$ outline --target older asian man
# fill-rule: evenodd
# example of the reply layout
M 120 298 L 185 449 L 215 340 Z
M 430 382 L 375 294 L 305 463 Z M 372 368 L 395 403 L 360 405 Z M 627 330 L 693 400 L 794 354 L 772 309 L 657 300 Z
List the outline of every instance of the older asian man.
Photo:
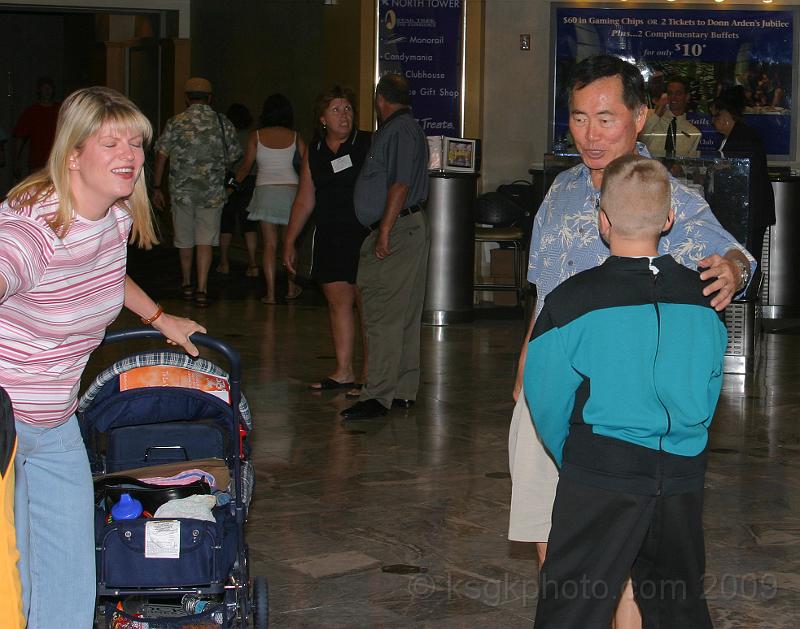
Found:
M 600 236 L 597 225 L 599 195 L 605 167 L 619 156 L 636 153 L 647 155 L 647 149 L 636 141 L 647 117 L 646 98 L 643 78 L 636 67 L 616 57 L 600 54 L 576 64 L 570 83 L 570 130 L 583 162 L 557 176 L 538 211 L 532 232 L 528 278 L 537 288 L 537 305 L 522 347 L 513 395 L 517 402 L 509 434 L 509 458 L 512 477 L 512 493 L 509 539 L 537 543 L 540 561 L 544 559 L 550 528 L 550 518 L 558 477 L 557 468 L 545 451 L 535 432 L 527 407 L 520 393 L 528 343 L 535 320 L 548 293 L 571 275 L 601 264 L 610 254 Z M 737 293 L 745 288 L 755 267 L 755 260 L 719 223 L 702 197 L 672 178 L 672 208 L 675 213 L 675 224 L 659 245 L 659 254 L 670 254 L 684 266 L 703 269 L 701 279 L 714 279 L 704 290 L 705 295 L 716 293 L 711 303 L 718 311 L 723 310 Z M 639 625 L 635 604 L 618 612 L 630 620 L 620 620 L 616 627 L 635 627 Z

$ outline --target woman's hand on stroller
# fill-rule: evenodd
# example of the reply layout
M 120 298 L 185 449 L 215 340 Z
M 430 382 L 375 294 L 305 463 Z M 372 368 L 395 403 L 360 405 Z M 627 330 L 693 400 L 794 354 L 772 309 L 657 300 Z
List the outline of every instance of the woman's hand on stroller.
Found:
M 153 322 L 152 326 L 163 334 L 169 344 L 182 347 L 188 354 L 194 357 L 199 356 L 199 351 L 189 338 L 194 332 L 206 333 L 206 328 L 191 319 L 171 315 L 164 313 Z

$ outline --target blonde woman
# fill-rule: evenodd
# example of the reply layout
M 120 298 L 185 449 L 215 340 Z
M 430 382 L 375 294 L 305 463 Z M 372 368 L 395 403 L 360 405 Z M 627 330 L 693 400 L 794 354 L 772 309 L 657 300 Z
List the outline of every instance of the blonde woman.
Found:
M 14 187 L 0 209 L 0 383 L 12 400 L 17 434 L 15 515 L 24 611 L 29 629 L 52 626 L 57 618 L 74 627 L 92 627 L 95 595 L 93 488 L 87 457 L 74 413 L 80 377 L 91 352 L 96 348 L 123 305 L 164 334 L 169 342 L 196 356 L 198 352 L 188 336 L 206 330 L 194 321 L 169 315 L 126 275 L 127 242 L 148 248 L 156 242 L 142 169 L 145 145 L 152 139 L 151 124 L 129 99 L 106 87 L 89 87 L 68 95 L 60 110 L 54 144 L 46 167 Z

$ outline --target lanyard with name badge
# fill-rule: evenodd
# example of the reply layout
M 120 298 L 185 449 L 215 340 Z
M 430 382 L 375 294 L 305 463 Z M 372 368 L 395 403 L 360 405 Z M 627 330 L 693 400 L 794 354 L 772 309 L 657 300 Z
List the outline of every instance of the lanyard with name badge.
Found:
M 330 161 L 333 173 L 337 173 L 352 167 L 353 165 L 350 155 L 348 154 Z M 357 135 L 359 131 L 355 131 L 350 142 L 354 143 Z
M 353 165 L 351 158 L 349 154 L 348 154 L 330 161 L 334 174 L 352 167 Z

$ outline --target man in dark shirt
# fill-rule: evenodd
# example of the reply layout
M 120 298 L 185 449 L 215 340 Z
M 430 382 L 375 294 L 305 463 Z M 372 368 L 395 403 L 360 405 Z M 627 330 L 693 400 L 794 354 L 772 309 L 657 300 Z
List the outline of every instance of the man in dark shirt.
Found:
M 428 195 L 428 159 L 427 142 L 423 132 L 411 114 L 409 85 L 401 75 L 387 74 L 381 78 L 376 88 L 375 104 L 381 124 L 373 138 L 373 143 L 355 186 L 354 202 L 357 219 L 371 231 L 361 247 L 357 283 L 362 292 L 368 351 L 368 375 L 358 402 L 341 413 L 347 419 L 363 419 L 385 415 L 390 407 L 410 408 L 416 399 L 420 374 L 420 326 L 425 291 L 430 234 L 423 207 Z
M 25 109 L 20 116 L 13 130 L 13 135 L 16 139 L 15 150 L 14 175 L 16 179 L 20 179 L 23 174 L 21 166 L 24 149 L 28 143 L 28 174 L 40 169 L 46 165 L 55 135 L 60 102 L 54 101 L 54 85 L 52 80 L 46 77 L 37 80 L 37 90 L 38 102 Z

